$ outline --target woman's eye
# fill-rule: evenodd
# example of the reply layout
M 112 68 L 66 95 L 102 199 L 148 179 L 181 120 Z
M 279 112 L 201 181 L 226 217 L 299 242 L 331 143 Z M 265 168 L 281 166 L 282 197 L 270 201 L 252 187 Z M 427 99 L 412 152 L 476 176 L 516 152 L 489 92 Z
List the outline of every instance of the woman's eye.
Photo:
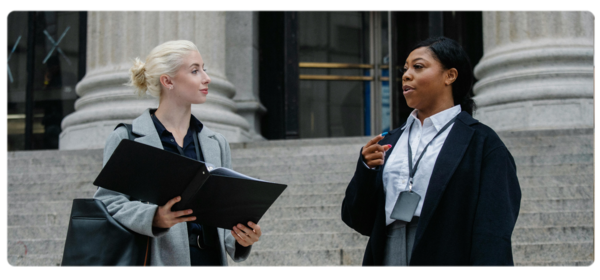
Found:
M 207 72 L 207 69 L 205 68 L 202 70 L 205 72 Z
M 418 64 L 417 64 L 413 66 L 414 68 L 419 69 L 423 68 L 423 66 Z
M 195 74 L 199 71 L 197 70 L 193 70 L 192 73 Z

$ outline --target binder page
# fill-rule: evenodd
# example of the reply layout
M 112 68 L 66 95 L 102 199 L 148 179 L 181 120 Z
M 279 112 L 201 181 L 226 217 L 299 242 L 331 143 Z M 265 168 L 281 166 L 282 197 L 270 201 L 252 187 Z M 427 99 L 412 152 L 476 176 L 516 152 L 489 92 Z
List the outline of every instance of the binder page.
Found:
M 263 180 L 262 180 L 251 177 L 235 171 L 224 167 L 219 167 L 211 170 L 209 168 L 211 176 L 212 175 L 218 175 L 228 177 L 244 179 L 252 180 L 257 181 L 268 182 Z

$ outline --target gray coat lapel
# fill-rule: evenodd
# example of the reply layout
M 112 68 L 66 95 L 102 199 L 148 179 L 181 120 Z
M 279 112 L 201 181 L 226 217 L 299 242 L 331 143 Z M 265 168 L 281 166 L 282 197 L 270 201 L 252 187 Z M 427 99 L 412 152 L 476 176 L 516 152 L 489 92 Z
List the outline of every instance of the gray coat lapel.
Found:
M 205 162 L 212 164 L 216 167 L 222 167 L 221 156 L 221 152 L 220 154 L 221 149 L 218 142 L 215 138 L 215 133 L 209 129 L 205 125 L 199 135 L 199 139 L 200 145 Z
M 161 141 L 150 115 L 150 109 L 148 109 L 142 113 L 142 115 L 135 119 L 132 123 L 132 132 L 138 137 L 134 140 L 137 142 L 152 146 L 157 148 L 164 149 Z

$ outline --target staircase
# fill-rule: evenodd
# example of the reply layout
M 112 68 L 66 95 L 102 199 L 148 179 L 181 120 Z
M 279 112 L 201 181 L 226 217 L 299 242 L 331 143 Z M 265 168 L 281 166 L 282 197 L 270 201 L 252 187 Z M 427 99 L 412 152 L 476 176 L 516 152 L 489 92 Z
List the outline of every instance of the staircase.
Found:
M 371 137 L 273 141 L 231 144 L 233 168 L 250 176 L 289 185 L 286 190 L 259 223 L 264 232 L 261 241 L 254 245 L 251 255 L 245 262 L 235 263 L 230 260 L 230 265 L 271 266 L 360 265 L 367 239 L 346 226 L 341 220 L 340 209 L 346 186 L 352 176 L 360 149 Z M 515 158 L 523 195 L 520 214 L 513 236 L 513 253 L 516 265 L 590 265 L 593 261 L 593 129 L 553 131 L 507 132 L 499 134 Z M 101 169 L 102 150 L 55 151 L 8 152 L 8 260 L 11 265 L 52 266 L 60 264 L 67 228 L 72 198 L 91 198 L 96 188 L 91 183 Z
M 574 129 L 572 130 L 559 130 L 516 132 L 502 132 L 500 136 L 509 149 L 515 160 L 522 193 L 521 209 L 512 238 L 514 260 L 516 265 L 530 266 L 559 265 L 568 266 L 591 265 L 594 260 L 594 190 L 593 129 Z

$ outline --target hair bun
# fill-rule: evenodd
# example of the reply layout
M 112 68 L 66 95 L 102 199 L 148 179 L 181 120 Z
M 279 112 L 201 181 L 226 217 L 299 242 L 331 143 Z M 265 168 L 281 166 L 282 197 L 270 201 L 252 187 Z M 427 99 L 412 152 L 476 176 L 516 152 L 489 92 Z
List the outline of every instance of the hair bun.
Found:
M 138 89 L 138 94 L 141 95 L 145 94 L 145 93 L 147 89 L 147 85 L 146 72 L 145 63 L 140 60 L 139 58 L 135 58 L 134 64 L 130 70 L 131 75 L 130 80 L 131 78 L 130 84 L 134 86 Z

